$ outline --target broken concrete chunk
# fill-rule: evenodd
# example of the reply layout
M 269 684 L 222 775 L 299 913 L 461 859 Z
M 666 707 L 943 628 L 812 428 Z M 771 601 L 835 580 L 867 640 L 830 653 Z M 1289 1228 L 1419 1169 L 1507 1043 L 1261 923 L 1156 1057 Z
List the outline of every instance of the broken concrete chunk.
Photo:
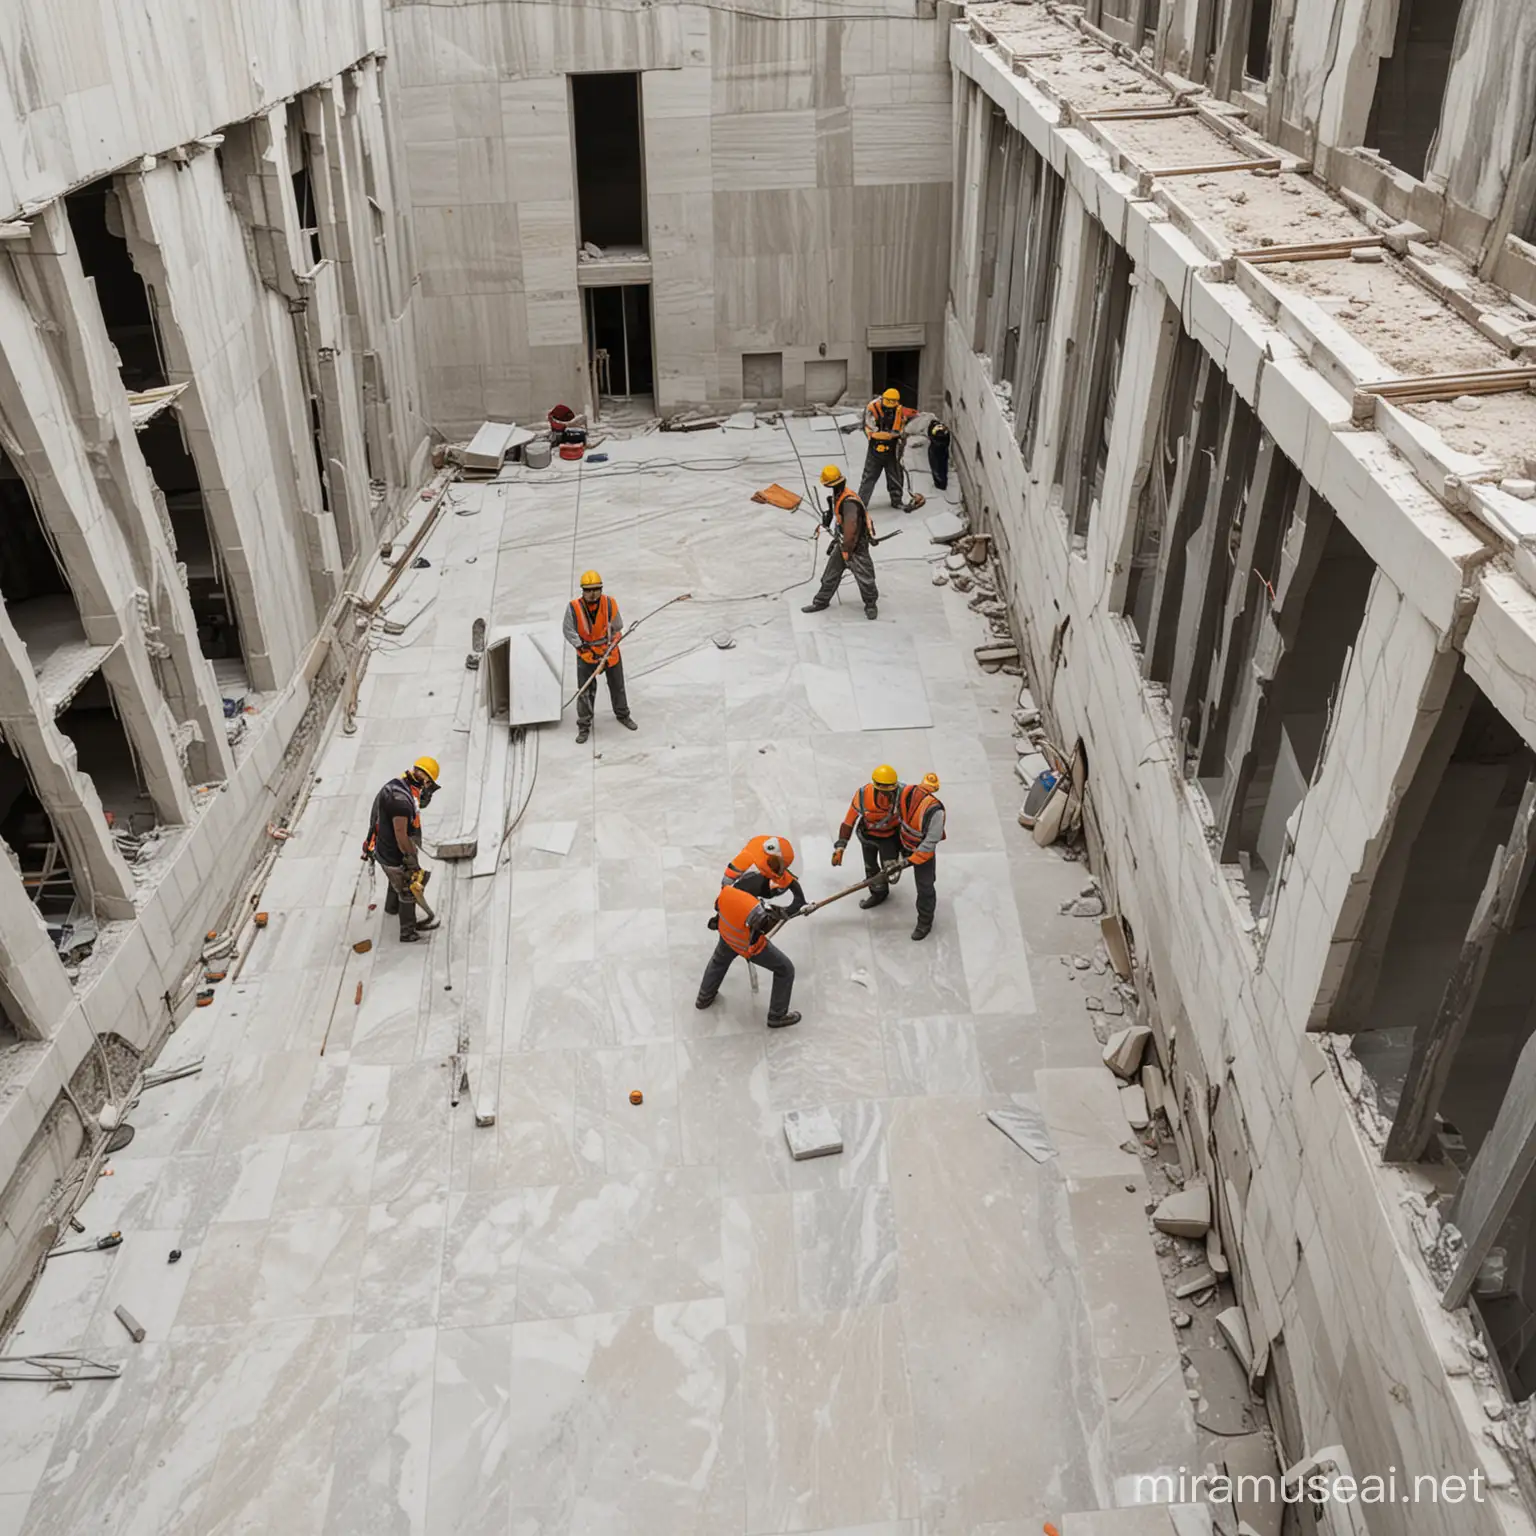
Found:
M 1227 1278 L 1230 1274 L 1230 1267 L 1222 1249 L 1219 1235 L 1213 1226 L 1206 1234 L 1207 1261 L 1214 1274 L 1219 1278 Z
M 1101 897 L 1095 895 L 1077 897 L 1063 909 L 1069 915 L 1086 918 L 1098 918 L 1104 914 L 1105 906 Z
M 1037 1162 L 1043 1162 L 1057 1156 L 1045 1121 L 1039 1110 L 1028 1103 L 1020 1103 L 1016 1100 L 1017 1107 L 999 1109 L 988 1113 L 987 1119 Z
M 1144 1129 L 1151 1123 L 1145 1094 L 1139 1085 L 1127 1085 L 1119 1089 L 1120 1103 L 1128 1123 L 1135 1130 Z
M 1163 1106 L 1165 1094 L 1165 1081 L 1161 1069 L 1154 1064 L 1149 1063 L 1142 1068 L 1142 1084 L 1149 1107 L 1154 1113 Z
M 1207 1266 L 1201 1266 L 1199 1270 L 1192 1273 L 1190 1277 L 1174 1288 L 1175 1299 L 1185 1299 L 1198 1295 L 1200 1292 L 1214 1288 L 1217 1282 L 1215 1276 Z
M 1240 1308 L 1233 1306 L 1216 1315 L 1215 1323 L 1243 1367 L 1245 1373 L 1251 1373 L 1253 1366 L 1253 1347 L 1246 1320 Z
M 1160 1231 L 1172 1236 L 1194 1238 L 1205 1236 L 1210 1231 L 1212 1218 L 1210 1189 L 1205 1183 L 1190 1183 L 1185 1188 L 1169 1195 L 1158 1205 L 1152 1216 L 1154 1226 Z
M 1508 495 L 1524 500 L 1536 499 L 1536 480 L 1521 478 L 1507 478 L 1500 482 L 1499 489 Z
M 784 1131 L 793 1159 L 800 1160 L 841 1153 L 843 1146 L 839 1128 L 830 1111 L 824 1108 L 786 1112 L 784 1116 Z
M 1120 1078 L 1129 1080 L 1139 1072 L 1144 1054 L 1152 1035 L 1151 1029 L 1143 1025 L 1130 1025 L 1112 1035 L 1103 1052 L 1103 1061 Z

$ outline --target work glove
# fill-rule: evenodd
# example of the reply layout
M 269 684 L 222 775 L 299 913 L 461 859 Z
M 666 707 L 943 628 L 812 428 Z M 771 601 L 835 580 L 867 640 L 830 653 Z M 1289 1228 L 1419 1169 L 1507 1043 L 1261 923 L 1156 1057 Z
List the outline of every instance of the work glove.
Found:
M 416 853 L 412 852 L 403 856 L 403 867 L 408 874 L 414 874 L 420 870 L 419 859 Z
M 842 865 L 846 843 L 840 840 L 835 844 L 831 860 L 832 867 L 839 867 Z
M 717 913 L 708 920 L 707 927 L 710 931 L 718 932 L 719 926 L 719 917 Z
M 902 870 L 907 866 L 901 861 L 892 861 L 882 865 L 881 874 L 887 884 L 892 885 L 898 883 Z

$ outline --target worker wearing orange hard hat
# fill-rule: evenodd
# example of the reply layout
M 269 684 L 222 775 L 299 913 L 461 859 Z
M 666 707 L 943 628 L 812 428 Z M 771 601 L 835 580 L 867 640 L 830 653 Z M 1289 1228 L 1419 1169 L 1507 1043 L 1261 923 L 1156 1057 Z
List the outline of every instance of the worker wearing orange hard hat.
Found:
M 921 495 L 906 496 L 906 479 L 902 456 L 905 441 L 904 432 L 918 412 L 903 406 L 899 389 L 888 388 L 866 405 L 863 422 L 867 443 L 866 457 L 859 493 L 860 499 L 866 506 L 883 469 L 893 508 L 909 512 L 923 505 L 925 500 Z
M 373 860 L 383 870 L 387 884 L 385 914 L 399 916 L 401 942 L 416 942 L 420 931 L 437 926 L 435 917 L 417 918 L 416 894 L 424 886 L 426 875 L 419 865 L 420 809 L 428 805 L 439 786 L 440 766 L 435 757 L 421 756 L 402 775 L 387 782 L 376 795 L 362 857 Z
M 901 859 L 900 828 L 900 796 L 904 787 L 891 764 L 881 764 L 872 771 L 870 781 L 855 792 L 836 838 L 831 863 L 840 867 L 849 839 L 857 834 L 862 849 L 865 875 L 873 883 L 859 905 L 866 910 L 876 907 L 887 898 L 890 883 L 899 875 L 898 865 Z
M 917 923 L 911 935 L 914 941 L 925 939 L 932 929 L 936 907 L 936 853 L 938 844 L 945 838 L 945 809 L 937 794 L 940 784 L 938 776 L 930 771 L 920 783 L 903 787 L 898 796 L 899 838 L 902 854 L 912 869 L 916 890 Z
M 604 594 L 602 576 L 595 569 L 582 573 L 580 596 L 570 601 L 562 629 L 566 642 L 577 652 L 577 744 L 587 742 L 592 728 L 597 675 L 600 671 L 606 679 L 614 714 L 619 723 L 631 731 L 639 729 L 629 710 L 619 645 L 623 628 L 617 600 Z
M 807 903 L 792 866 L 795 855 L 794 845 L 786 836 L 764 835 L 753 838 L 726 866 L 721 879 L 722 887 L 733 885 L 763 899 L 769 899 L 787 891 L 790 897 L 788 911 L 791 916 Z
M 864 501 L 849 489 L 844 474 L 837 466 L 829 464 L 822 469 L 820 479 L 830 498 L 822 516 L 822 526 L 832 534 L 832 544 L 817 593 L 801 612 L 811 613 L 825 610 L 838 590 L 845 573 L 851 571 L 859 589 L 866 617 L 872 620 L 878 616 L 878 592 L 872 555 L 873 531 Z
M 771 936 L 787 916 L 736 883 L 723 886 L 715 903 L 714 927 L 719 937 L 700 983 L 695 1005 L 700 1011 L 712 1007 L 724 978 L 737 957 L 769 971 L 773 977 L 767 1022 L 769 1028 L 789 1027 L 801 1021 L 801 1013 L 789 1011 L 795 970 L 789 958 L 771 942 Z

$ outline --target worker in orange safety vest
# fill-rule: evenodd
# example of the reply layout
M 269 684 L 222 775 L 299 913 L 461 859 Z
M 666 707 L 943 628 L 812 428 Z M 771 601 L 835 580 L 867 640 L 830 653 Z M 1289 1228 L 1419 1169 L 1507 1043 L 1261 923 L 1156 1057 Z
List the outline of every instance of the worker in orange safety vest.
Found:
M 729 969 L 738 956 L 770 972 L 773 978 L 766 1024 L 772 1029 L 798 1024 L 802 1015 L 789 1009 L 795 973 L 793 963 L 769 938 L 785 918 L 783 913 L 771 907 L 749 891 L 733 884 L 724 886 L 716 899 L 714 925 L 719 937 L 702 978 L 695 1006 L 701 1010 L 710 1008 Z
M 794 845 L 787 837 L 764 835 L 753 838 L 726 866 L 721 879 L 721 886 L 736 885 L 763 900 L 788 891 L 791 899 L 787 913 L 794 915 L 807 903 L 792 866 L 795 855 Z
M 914 494 L 909 500 L 906 494 L 906 476 L 902 458 L 905 430 L 918 413 L 902 405 L 899 389 L 889 388 L 866 405 L 863 422 L 867 443 L 866 458 L 859 491 L 859 498 L 866 506 L 883 469 L 893 508 L 909 512 L 923 505 L 924 497 Z
M 887 898 L 890 878 L 876 879 L 882 871 L 899 862 L 901 857 L 899 797 L 903 788 L 893 767 L 887 763 L 873 769 L 870 781 L 854 794 L 836 839 L 831 861 L 834 867 L 840 867 L 849 839 L 857 834 L 863 853 L 865 876 L 874 882 L 859 905 L 866 910 L 877 906 Z
M 915 941 L 924 940 L 932 929 L 936 907 L 936 854 L 938 843 L 945 839 L 945 809 L 937 794 L 940 784 L 938 776 L 930 771 L 920 783 L 903 787 L 897 797 L 899 820 L 899 840 L 903 855 L 912 867 L 916 891 L 917 923 L 910 937 Z
M 817 593 L 801 612 L 812 613 L 825 610 L 838 590 L 845 572 L 852 571 L 863 601 L 866 618 L 873 620 L 878 616 L 878 591 L 872 554 L 874 534 L 865 503 L 849 489 L 842 471 L 836 465 L 823 467 L 820 479 L 830 498 L 822 517 L 822 525 L 832 534 L 832 544 Z
M 629 710 L 619 643 L 624 629 L 616 600 L 604 594 L 602 579 L 596 570 L 587 570 L 581 577 L 581 596 L 569 603 L 563 626 L 564 639 L 577 651 L 577 744 L 588 741 L 594 714 L 595 677 L 600 670 L 605 675 L 616 720 L 631 731 L 639 729 Z

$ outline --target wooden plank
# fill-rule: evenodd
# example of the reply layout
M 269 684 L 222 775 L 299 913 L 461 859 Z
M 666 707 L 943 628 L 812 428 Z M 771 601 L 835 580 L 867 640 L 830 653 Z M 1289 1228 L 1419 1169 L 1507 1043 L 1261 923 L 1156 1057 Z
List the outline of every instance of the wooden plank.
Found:
M 1373 249 L 1382 247 L 1383 243 L 1381 236 L 1363 234 L 1357 238 L 1270 246 L 1234 252 L 1235 259 L 1254 265 L 1264 265 L 1296 261 L 1335 260 L 1350 259 L 1350 253 L 1356 249 Z
M 1493 953 L 1513 924 L 1531 876 L 1536 850 L 1532 841 L 1532 825 L 1536 818 L 1536 779 L 1528 780 L 1506 844 L 1495 855 L 1489 876 L 1432 1025 L 1416 1030 L 1411 1061 L 1384 1153 L 1388 1162 L 1410 1162 L 1420 1160 L 1432 1135 L 1435 1116 L 1458 1051 L 1469 1024 Z
M 1449 1218 L 1461 1235 L 1465 1247 L 1441 1300 L 1447 1311 L 1460 1306 L 1467 1297 L 1479 1271 L 1536 1171 L 1536 1035 L 1523 1046 L 1495 1121 L 1465 1177 Z

